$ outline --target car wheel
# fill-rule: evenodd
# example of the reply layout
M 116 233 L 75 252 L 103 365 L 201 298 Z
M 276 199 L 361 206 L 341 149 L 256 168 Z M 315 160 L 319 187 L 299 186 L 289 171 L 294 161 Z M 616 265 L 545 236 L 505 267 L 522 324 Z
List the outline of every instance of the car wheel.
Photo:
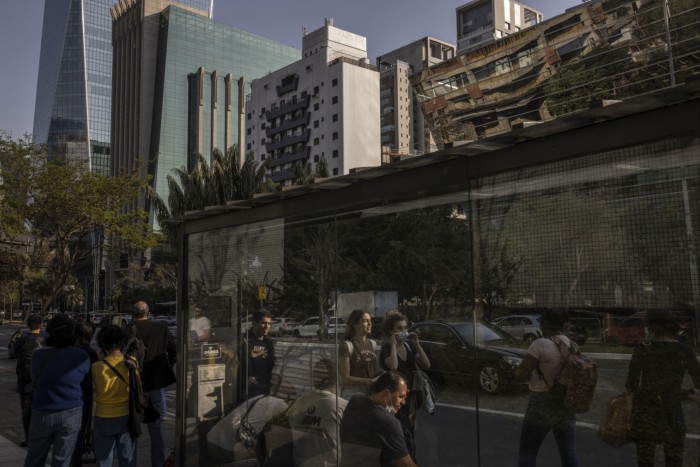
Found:
M 297 330 L 295 330 L 293 334 L 294 337 L 299 338 L 301 337 L 301 335 L 299 331 Z
M 529 343 L 533 342 L 536 338 L 536 336 L 531 334 L 530 334 L 523 336 L 523 340 L 528 343 Z
M 480 369 L 478 377 L 479 377 L 479 387 L 485 392 L 489 394 L 494 394 L 499 393 L 503 389 L 504 383 L 503 377 L 495 366 L 489 365 L 485 365 Z

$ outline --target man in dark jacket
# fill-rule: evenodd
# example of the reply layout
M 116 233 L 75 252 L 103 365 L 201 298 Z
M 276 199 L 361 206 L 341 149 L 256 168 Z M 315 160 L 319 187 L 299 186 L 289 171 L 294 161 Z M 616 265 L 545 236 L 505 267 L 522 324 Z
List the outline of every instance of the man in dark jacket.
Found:
M 27 324 L 29 331 L 14 343 L 14 351 L 17 358 L 16 368 L 17 380 L 17 389 L 20 396 L 20 400 L 22 411 L 22 420 L 25 437 L 25 441 L 21 442 L 21 446 L 27 446 L 29 427 L 31 412 L 31 397 L 33 386 L 31 375 L 31 361 L 34 351 L 39 348 L 45 346 L 45 339 L 41 334 L 43 321 L 40 315 L 36 314 L 31 316 L 27 319 Z
M 176 350 L 173 337 L 166 324 L 148 319 L 149 307 L 145 302 L 141 301 L 134 304 L 132 314 L 136 336 L 142 340 L 146 348 L 145 356 L 142 363 L 141 375 L 144 392 L 150 397 L 154 406 L 159 412 L 161 418 L 147 425 L 151 442 L 151 467 L 162 467 L 165 462 L 164 442 L 161 427 L 161 421 L 166 415 L 165 393 L 164 389 L 175 382 L 175 374 L 172 367 L 175 363 L 176 357 Z
M 265 310 L 260 310 L 253 313 L 253 324 L 243 340 L 239 354 L 241 361 L 238 395 L 239 403 L 252 397 L 270 394 L 272 371 L 275 362 L 274 347 L 273 341 L 268 336 L 272 322 L 271 314 Z

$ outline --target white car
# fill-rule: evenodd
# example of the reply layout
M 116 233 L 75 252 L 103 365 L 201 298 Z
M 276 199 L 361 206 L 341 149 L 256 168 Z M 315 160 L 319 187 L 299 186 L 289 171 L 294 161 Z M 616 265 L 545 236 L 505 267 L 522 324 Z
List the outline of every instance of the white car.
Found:
M 299 325 L 297 321 L 292 318 L 284 317 L 279 318 L 274 318 L 270 331 L 270 334 L 276 336 L 292 335 L 294 331 Z
M 542 333 L 540 327 L 539 316 L 533 315 L 512 315 L 494 319 L 491 323 L 495 325 L 513 336 L 526 342 L 531 342 L 536 339 L 542 337 Z
M 317 316 L 314 316 L 307 318 L 292 332 L 295 337 L 316 337 L 319 335 L 320 325 L 320 318 Z

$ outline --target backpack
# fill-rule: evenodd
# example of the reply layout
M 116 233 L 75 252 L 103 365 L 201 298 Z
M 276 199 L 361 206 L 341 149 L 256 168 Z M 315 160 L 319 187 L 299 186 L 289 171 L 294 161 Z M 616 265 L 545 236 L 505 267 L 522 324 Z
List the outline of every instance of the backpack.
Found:
M 141 338 L 138 337 L 135 324 L 133 324 L 123 327 L 127 335 L 127 339 L 125 347 L 125 355 L 132 357 L 137 361 L 139 369 L 143 367 L 143 363 L 146 355 L 147 349 Z
M 598 378 L 598 369 L 597 362 L 588 356 L 581 355 L 579 348 L 572 340 L 568 347 L 561 340 L 550 338 L 562 352 L 566 352 L 564 362 L 549 391 L 559 398 L 565 407 L 577 413 L 586 413 L 590 408 Z
M 32 356 L 35 351 L 43 347 L 45 343 L 44 337 L 38 336 L 31 342 L 26 341 L 31 334 L 29 334 L 24 337 L 24 343 L 21 348 L 18 356 L 17 354 L 17 361 L 16 370 L 19 382 L 26 385 L 32 382 L 31 373 L 31 366 Z

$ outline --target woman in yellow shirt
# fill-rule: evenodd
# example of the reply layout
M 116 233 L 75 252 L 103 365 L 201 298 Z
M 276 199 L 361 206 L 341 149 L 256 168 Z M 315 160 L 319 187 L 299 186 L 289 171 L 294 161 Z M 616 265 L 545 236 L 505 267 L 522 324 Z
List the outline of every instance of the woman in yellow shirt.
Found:
M 129 409 L 129 370 L 125 364 L 126 358 L 122 353 L 127 337 L 125 333 L 118 325 L 108 325 L 97 334 L 97 343 L 101 351 L 101 360 L 92 364 L 92 378 L 95 391 L 94 444 L 97 467 L 112 467 L 112 454 L 116 445 L 119 467 L 136 467 L 136 441 L 131 438 L 128 427 Z

